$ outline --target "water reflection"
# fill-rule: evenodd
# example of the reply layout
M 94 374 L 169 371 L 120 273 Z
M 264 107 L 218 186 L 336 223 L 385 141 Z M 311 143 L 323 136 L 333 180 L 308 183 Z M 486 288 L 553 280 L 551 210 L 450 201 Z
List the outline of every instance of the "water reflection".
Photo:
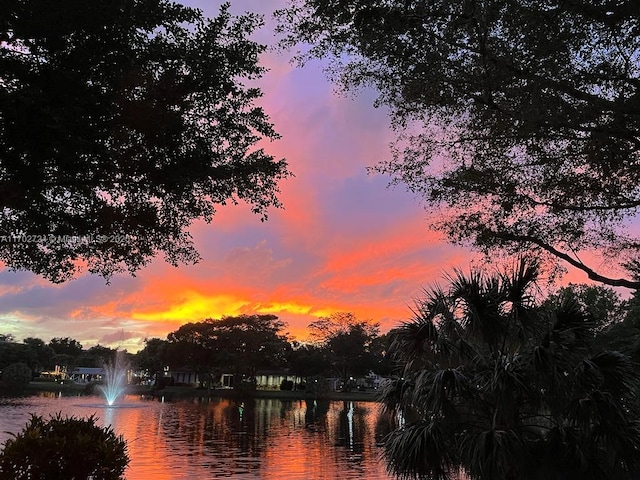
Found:
M 131 462 L 127 474 L 127 480 L 213 478 L 248 478 L 361 479 L 388 479 L 381 457 L 381 442 L 390 427 L 378 404 L 370 402 L 298 401 L 271 399 L 243 399 L 199 398 L 172 402 L 145 401 L 131 396 L 124 399 L 135 408 L 96 410 L 95 404 L 84 409 L 80 400 L 54 396 L 16 399 L 0 403 L 0 442 L 9 437 L 3 432 L 20 430 L 27 421 L 30 412 L 46 415 L 60 411 L 64 414 L 86 416 L 95 413 L 102 424 L 111 424 L 115 431 L 124 435 L 128 443 Z M 96 400 L 88 399 L 88 405 Z
M 379 458 L 381 452 L 376 443 L 374 427 L 379 405 L 367 404 L 357 405 L 351 402 L 287 401 L 272 399 L 252 399 L 241 402 L 225 399 L 213 399 L 204 403 L 182 402 L 166 412 L 161 436 L 169 440 L 168 448 L 181 452 L 187 449 L 192 460 L 221 476 L 251 476 L 262 477 L 280 475 L 304 478 L 335 478 L 339 476 L 350 478 L 385 478 Z

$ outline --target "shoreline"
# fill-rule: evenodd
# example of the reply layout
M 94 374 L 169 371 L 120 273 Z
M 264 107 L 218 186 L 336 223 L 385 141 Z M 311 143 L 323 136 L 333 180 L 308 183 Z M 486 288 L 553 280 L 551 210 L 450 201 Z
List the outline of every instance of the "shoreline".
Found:
M 231 389 L 199 389 L 195 387 L 177 386 L 168 386 L 158 390 L 148 386 L 140 386 L 128 385 L 125 390 L 125 394 L 146 396 L 158 398 L 163 397 L 170 399 L 202 397 L 245 398 L 270 398 L 290 400 L 326 400 L 349 401 L 365 401 L 378 402 L 378 390 L 372 390 L 345 392 L 323 392 L 315 396 L 305 391 L 271 390 L 238 391 Z M 91 393 L 88 385 L 74 384 L 61 384 L 53 382 L 42 382 L 32 381 L 20 391 L 25 392 L 46 392 L 73 393 Z M 9 390 L 0 389 L 0 394 L 5 392 L 15 393 Z

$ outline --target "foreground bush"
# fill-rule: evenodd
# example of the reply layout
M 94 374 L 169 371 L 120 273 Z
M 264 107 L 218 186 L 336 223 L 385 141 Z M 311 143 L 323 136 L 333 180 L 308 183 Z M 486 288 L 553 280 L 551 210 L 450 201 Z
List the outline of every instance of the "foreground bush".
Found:
M 40 416 L 32 415 L 24 430 L 5 442 L 4 448 L 0 454 L 0 480 L 119 480 L 124 478 L 123 474 L 129 461 L 126 444 L 122 436 L 116 436 L 111 427 L 101 427 L 97 425 L 95 415 L 85 419 L 73 417 L 63 418 L 58 414 L 46 421 Z

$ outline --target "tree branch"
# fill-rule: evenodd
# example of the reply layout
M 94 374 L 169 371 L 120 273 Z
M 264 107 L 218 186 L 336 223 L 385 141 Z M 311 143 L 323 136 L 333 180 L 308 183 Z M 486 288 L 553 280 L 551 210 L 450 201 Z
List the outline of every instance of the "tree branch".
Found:
M 503 233 L 493 232 L 494 236 L 502 240 L 521 243 L 525 242 L 532 243 L 587 274 L 589 279 L 614 287 L 623 287 L 635 290 L 640 289 L 640 281 L 636 281 L 626 278 L 613 278 L 607 277 L 598 273 L 580 261 L 572 257 L 568 254 L 559 250 L 536 237 L 528 235 L 518 235 L 510 233 Z

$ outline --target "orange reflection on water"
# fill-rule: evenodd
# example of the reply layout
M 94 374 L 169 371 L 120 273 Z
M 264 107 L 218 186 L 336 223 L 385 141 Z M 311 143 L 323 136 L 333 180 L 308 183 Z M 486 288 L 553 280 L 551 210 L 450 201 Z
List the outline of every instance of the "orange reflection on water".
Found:
M 171 480 L 175 478 L 172 472 L 173 465 L 169 464 L 165 452 L 167 445 L 161 428 L 162 420 L 162 414 L 149 409 L 149 405 L 145 402 L 141 402 L 131 405 L 132 397 L 128 397 L 121 402 L 128 408 L 106 408 L 102 413 L 104 425 L 111 425 L 115 432 L 125 438 L 130 462 L 126 474 L 127 480 L 140 477 L 135 472 L 140 460 L 153 459 L 155 464 L 154 475 L 154 480 Z
M 184 401 L 166 405 L 155 425 L 151 425 L 143 409 L 121 430 L 125 437 L 139 439 L 131 442 L 131 467 L 127 476 L 127 480 L 141 480 L 146 478 L 192 478 L 186 475 L 205 477 L 314 479 L 355 478 L 388 479 L 380 459 L 380 447 L 376 445 L 376 423 L 380 407 L 374 403 L 285 401 L 276 399 L 256 399 L 238 400 L 213 398 Z M 158 477 L 157 470 L 163 462 L 165 473 Z M 149 458 L 155 458 L 151 466 Z
M 116 433 L 123 436 L 127 442 L 130 461 L 126 474 L 126 480 L 190 480 L 194 478 L 214 478 L 229 477 L 237 480 L 261 478 L 312 479 L 352 479 L 385 480 L 390 479 L 380 459 L 380 440 L 389 430 L 389 425 L 380 414 L 380 406 L 372 402 L 352 402 L 258 399 L 199 398 L 169 402 L 126 396 L 114 407 L 107 407 L 99 397 L 67 397 L 56 395 L 32 397 L 0 404 L 1 425 L 4 432 L 18 432 L 33 413 L 47 417 L 58 412 L 79 417 L 97 416 L 100 425 L 111 425 Z

